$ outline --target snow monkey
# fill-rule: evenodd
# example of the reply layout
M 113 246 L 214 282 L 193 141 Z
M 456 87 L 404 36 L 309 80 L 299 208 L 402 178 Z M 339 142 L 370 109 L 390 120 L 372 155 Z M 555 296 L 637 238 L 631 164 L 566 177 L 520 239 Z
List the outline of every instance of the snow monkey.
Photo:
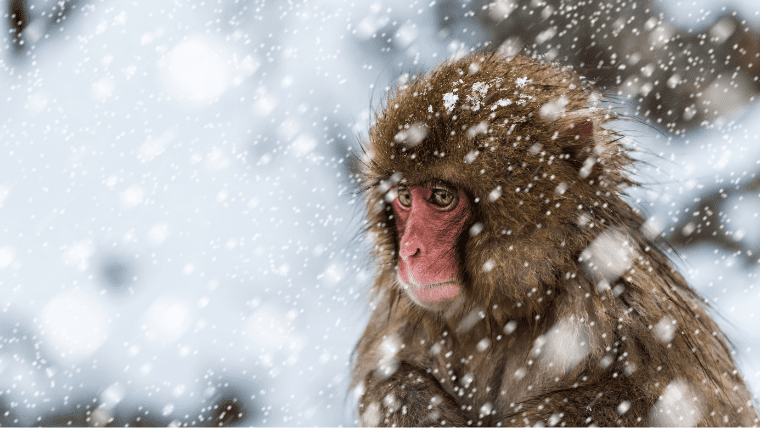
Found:
M 729 342 L 708 313 L 705 301 L 687 284 L 662 251 L 657 232 L 625 200 L 623 189 L 635 184 L 626 173 L 633 162 L 620 134 L 612 130 L 613 115 L 596 90 L 570 70 L 519 55 L 511 59 L 479 53 L 446 63 L 429 73 L 400 83 L 377 114 L 364 147 L 359 177 L 367 208 L 367 230 L 374 239 L 374 257 L 380 268 L 373 286 L 373 313 L 355 349 L 352 381 L 359 395 L 358 416 L 362 425 L 447 426 L 548 425 L 552 426 L 623 425 L 756 425 L 760 423 L 753 398 L 736 367 Z

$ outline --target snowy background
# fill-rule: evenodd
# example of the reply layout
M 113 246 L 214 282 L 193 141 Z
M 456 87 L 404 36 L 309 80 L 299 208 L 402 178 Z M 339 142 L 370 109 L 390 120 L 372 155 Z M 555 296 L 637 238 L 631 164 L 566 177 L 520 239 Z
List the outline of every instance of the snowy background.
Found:
M 210 424 L 210 418 L 228 423 L 267 425 L 354 425 L 353 397 L 347 393 L 350 353 L 367 320 L 366 291 L 372 276 L 367 243 L 360 235 L 362 206 L 354 200 L 348 165 L 358 140 L 367 134 L 371 111 L 402 72 L 425 70 L 454 55 L 490 43 L 494 6 L 509 8 L 510 2 L 385 0 L 377 1 L 133 0 L 2 0 L 4 25 L 0 57 L 0 425 L 57 424 Z M 727 115 L 675 137 L 652 126 L 621 123 L 650 166 L 641 167 L 643 187 L 632 192 L 632 199 L 675 244 L 681 269 L 713 305 L 717 317 L 735 343 L 739 361 L 754 393 L 760 389 L 760 105 L 751 97 Z M 718 17 L 733 12 L 759 26 L 758 6 L 751 0 L 725 5 L 704 1 L 653 3 L 680 32 L 708 30 Z

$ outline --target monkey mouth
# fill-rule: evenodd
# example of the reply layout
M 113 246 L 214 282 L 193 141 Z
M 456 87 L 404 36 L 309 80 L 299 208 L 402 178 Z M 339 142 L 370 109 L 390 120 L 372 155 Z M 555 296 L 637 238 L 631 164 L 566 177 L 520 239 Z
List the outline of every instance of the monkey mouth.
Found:
M 420 301 L 425 302 L 437 303 L 445 301 L 452 300 L 458 296 L 460 292 L 460 286 L 455 282 L 450 281 L 446 282 L 422 286 L 419 286 L 412 288 L 412 292 Z
M 406 290 L 413 299 L 415 301 L 420 304 L 432 304 L 443 303 L 454 299 L 459 296 L 461 289 L 460 285 L 456 281 L 452 280 L 431 284 L 422 285 L 417 283 L 412 278 L 412 283 L 408 283 L 404 281 L 397 274 L 397 280 Z

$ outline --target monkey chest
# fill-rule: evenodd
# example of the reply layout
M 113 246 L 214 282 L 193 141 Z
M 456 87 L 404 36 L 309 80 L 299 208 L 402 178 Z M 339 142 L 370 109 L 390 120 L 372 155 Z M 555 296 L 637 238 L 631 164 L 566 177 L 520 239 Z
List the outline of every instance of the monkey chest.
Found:
M 474 353 L 467 353 L 455 352 L 449 349 L 441 351 L 432 361 L 429 367 L 430 373 L 441 385 L 446 392 L 456 401 L 461 411 L 468 413 L 472 421 L 478 421 L 473 425 L 484 426 L 490 426 L 495 412 L 495 405 L 497 401 L 503 370 L 486 355 Z

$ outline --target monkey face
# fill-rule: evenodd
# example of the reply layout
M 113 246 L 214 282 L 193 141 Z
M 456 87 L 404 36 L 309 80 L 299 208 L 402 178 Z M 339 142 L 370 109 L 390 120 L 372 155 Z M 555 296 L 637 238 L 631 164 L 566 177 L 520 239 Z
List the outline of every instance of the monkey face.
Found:
M 469 202 L 464 192 L 444 183 L 436 182 L 430 182 L 420 185 L 400 185 L 395 188 L 396 196 L 392 201 L 399 240 L 397 280 L 411 300 L 426 309 L 437 310 L 443 309 L 463 294 L 456 259 L 455 247 L 462 229 L 469 216 Z

